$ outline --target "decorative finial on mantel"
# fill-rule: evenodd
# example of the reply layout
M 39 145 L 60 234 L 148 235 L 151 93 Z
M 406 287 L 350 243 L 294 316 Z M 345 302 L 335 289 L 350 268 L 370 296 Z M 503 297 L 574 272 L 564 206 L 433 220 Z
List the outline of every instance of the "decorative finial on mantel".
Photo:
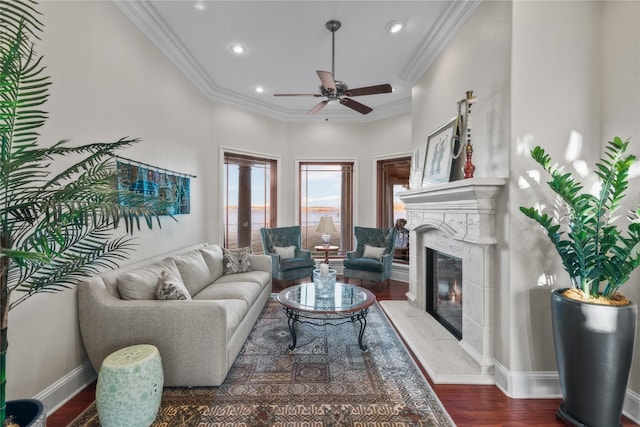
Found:
M 471 121 L 471 106 L 476 102 L 476 98 L 473 94 L 472 89 L 465 92 L 466 97 L 464 99 L 458 102 L 458 112 L 459 116 L 462 115 L 459 119 L 461 123 L 460 129 L 464 131 L 465 142 L 464 147 L 466 157 L 466 161 L 463 170 L 465 179 L 472 178 L 476 167 L 472 162 L 473 147 L 471 141 L 472 132 Z M 464 109 L 463 113 L 460 112 Z

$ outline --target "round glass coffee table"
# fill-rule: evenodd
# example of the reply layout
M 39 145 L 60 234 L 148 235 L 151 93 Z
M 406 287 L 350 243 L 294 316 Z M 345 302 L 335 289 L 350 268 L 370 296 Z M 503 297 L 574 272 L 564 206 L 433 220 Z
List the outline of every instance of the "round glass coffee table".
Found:
M 293 342 L 289 347 L 290 351 L 295 349 L 297 343 L 296 332 L 296 323 L 306 323 L 319 326 L 330 325 L 336 325 L 359 322 L 360 327 L 358 342 L 361 351 L 366 351 L 367 346 L 363 344 L 362 340 L 366 325 L 366 318 L 369 308 L 376 300 L 375 295 L 367 289 L 343 283 L 337 282 L 327 291 L 321 291 L 314 283 L 306 283 L 286 288 L 277 295 L 278 302 L 283 306 L 288 318 L 288 324 L 292 337 Z

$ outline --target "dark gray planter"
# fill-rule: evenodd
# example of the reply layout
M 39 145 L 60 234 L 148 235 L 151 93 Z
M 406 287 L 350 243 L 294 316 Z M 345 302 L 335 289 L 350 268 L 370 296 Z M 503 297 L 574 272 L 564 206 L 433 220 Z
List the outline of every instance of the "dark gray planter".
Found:
M 6 416 L 13 416 L 13 421 L 23 427 L 42 427 L 46 426 L 46 410 L 45 406 L 41 401 L 34 399 L 20 399 L 16 400 L 11 400 L 6 402 Z
M 635 303 L 619 307 L 590 304 L 563 297 L 561 293 L 566 289 L 554 289 L 551 295 L 552 322 L 555 352 L 563 398 L 558 416 L 577 426 L 602 427 L 619 426 L 631 366 L 636 328 L 637 307 Z

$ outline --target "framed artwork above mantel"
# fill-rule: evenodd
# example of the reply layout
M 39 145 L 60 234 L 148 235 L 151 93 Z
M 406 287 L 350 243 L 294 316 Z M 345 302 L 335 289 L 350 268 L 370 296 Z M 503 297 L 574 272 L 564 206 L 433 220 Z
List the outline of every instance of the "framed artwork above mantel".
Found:
M 458 120 L 454 117 L 446 123 L 435 130 L 428 135 L 423 166 L 422 175 L 421 186 L 427 186 L 449 182 L 452 176 L 452 167 L 454 160 L 453 153 L 457 152 L 459 147 L 459 139 L 456 124 Z

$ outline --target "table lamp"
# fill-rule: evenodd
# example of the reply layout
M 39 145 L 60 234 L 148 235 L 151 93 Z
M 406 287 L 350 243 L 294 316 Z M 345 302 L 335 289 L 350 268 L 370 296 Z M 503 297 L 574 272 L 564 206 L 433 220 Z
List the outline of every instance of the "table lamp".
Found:
M 331 216 L 324 216 L 320 218 L 320 220 L 316 232 L 322 233 L 321 237 L 324 245 L 329 247 L 331 235 L 329 234 L 332 232 L 336 232 L 336 230 Z

